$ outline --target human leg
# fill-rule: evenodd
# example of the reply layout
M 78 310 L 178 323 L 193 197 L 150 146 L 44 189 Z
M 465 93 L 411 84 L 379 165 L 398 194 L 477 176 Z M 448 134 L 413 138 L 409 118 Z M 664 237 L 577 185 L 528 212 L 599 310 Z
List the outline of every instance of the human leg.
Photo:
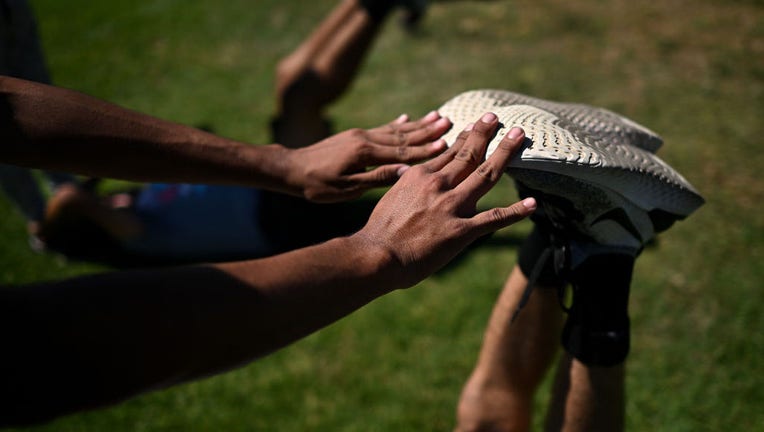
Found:
M 512 321 L 513 316 L 528 283 L 528 278 L 519 267 L 514 267 L 494 308 L 487 328 L 477 364 L 462 392 L 457 412 L 457 431 L 521 431 L 530 428 L 532 401 L 535 391 L 555 356 L 561 323 L 561 312 L 558 302 L 556 286 L 536 286 L 521 313 Z
M 171 264 L 190 262 L 246 259 L 272 255 L 277 251 L 276 246 L 270 243 L 262 232 L 258 218 L 261 190 L 236 186 L 148 183 L 135 192 L 101 196 L 84 188 L 71 185 L 61 187 L 49 202 L 41 235 L 49 248 L 76 258 L 108 262 L 119 266 Z
M 627 309 L 629 288 L 634 260 L 634 256 L 608 253 L 590 256 L 568 274 L 573 286 L 573 301 L 562 334 L 562 343 L 566 351 L 558 366 L 546 423 L 546 431 L 622 430 L 624 422 L 624 362 L 629 349 L 629 323 Z M 513 271 L 495 307 L 486 332 L 478 363 L 463 391 L 459 402 L 457 431 L 509 431 L 528 430 L 530 426 L 532 398 L 554 356 L 560 330 L 561 318 L 557 287 L 538 287 L 532 291 L 528 302 L 513 322 L 512 317 L 528 284 L 528 279 L 521 269 L 530 274 L 528 264 L 539 256 L 539 228 L 535 229 L 521 250 L 520 266 Z M 540 280 L 553 281 L 542 270 Z
M 624 429 L 625 409 L 625 367 L 624 363 L 608 367 L 589 366 L 565 353 L 558 366 L 545 426 L 546 431 L 564 431 L 568 432 L 583 431 L 619 431 Z
M 95 260 L 101 262 L 118 263 L 122 258 L 121 242 L 137 235 L 143 230 L 139 220 L 126 208 L 114 208 L 91 190 L 80 185 L 71 183 L 61 185 L 55 189 L 45 208 L 45 213 L 38 234 L 46 249 L 52 250 L 79 259 Z
M 562 321 L 562 312 L 559 302 L 559 292 L 565 287 L 565 281 L 557 275 L 553 262 L 548 253 L 551 238 L 543 226 L 536 225 L 524 241 L 518 253 L 518 262 L 506 283 L 492 313 L 485 335 L 478 362 L 462 393 L 457 413 L 457 431 L 520 431 L 529 429 L 531 421 L 531 410 L 534 394 L 556 355 Z
M 628 294 L 634 261 L 646 243 L 659 233 L 689 215 L 703 204 L 703 199 L 685 179 L 653 154 L 662 142 L 659 136 L 643 127 L 614 113 L 580 104 L 559 104 L 502 91 L 475 91 L 456 96 L 439 110 L 455 124 L 455 129 L 466 120 L 471 109 L 495 109 L 504 124 L 519 124 L 534 130 L 528 134 L 529 144 L 522 156 L 511 164 L 508 173 L 515 179 L 521 196 L 537 198 L 539 206 L 533 217 L 537 224 L 545 225 L 554 236 L 551 242 L 556 267 L 574 287 L 573 301 L 561 342 L 572 359 L 564 360 L 559 372 L 548 430 L 619 430 L 623 428 L 624 408 L 623 364 L 629 349 Z
M 277 112 L 272 125 L 273 141 L 292 148 L 308 146 L 331 135 L 330 125 L 324 115 L 324 108 L 338 98 L 351 84 L 384 19 L 396 2 L 377 1 L 341 0 L 327 16 L 295 50 L 279 62 L 276 72 L 276 97 Z M 262 191 L 259 224 L 277 253 L 321 242 L 333 237 L 350 234 L 363 226 L 374 206 L 373 200 L 359 200 L 354 202 L 328 205 L 309 202 L 302 198 Z
M 382 21 L 393 5 L 386 5 L 393 2 L 378 2 L 381 6 L 373 12 L 357 0 L 342 0 L 328 15 L 302 44 L 278 64 L 276 74 L 277 114 L 273 124 L 274 141 L 289 147 L 299 147 L 309 145 L 329 135 L 330 129 L 323 115 L 323 108 L 338 98 L 349 86 L 375 37 Z
M 571 270 L 569 276 L 573 286 L 572 302 L 563 332 L 562 341 L 567 353 L 559 365 L 546 425 L 547 431 L 623 431 L 625 411 L 624 390 L 625 368 L 624 363 L 630 348 L 630 339 L 628 309 L 629 290 L 635 257 L 627 254 L 607 253 L 589 256 L 579 265 Z

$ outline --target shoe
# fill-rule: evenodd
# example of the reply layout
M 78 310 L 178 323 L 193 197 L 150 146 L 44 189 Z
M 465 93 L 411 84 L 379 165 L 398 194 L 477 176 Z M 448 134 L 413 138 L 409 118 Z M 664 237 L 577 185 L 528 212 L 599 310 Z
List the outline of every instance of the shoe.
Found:
M 662 140 L 656 133 L 624 117 L 606 110 L 581 104 L 558 103 L 500 90 L 477 90 L 460 94 L 443 105 L 438 111 L 453 122 L 453 129 L 443 137 L 451 146 L 463 128 L 487 111 L 495 112 L 501 124 L 487 151 L 489 156 L 511 127 L 520 125 L 526 132 L 526 143 L 510 162 L 506 171 L 515 181 L 521 196 L 534 196 L 539 204 L 533 220 L 548 225 L 552 232 L 560 233 L 569 249 L 569 265 L 574 266 L 588 255 L 616 251 L 636 256 L 656 234 L 669 228 L 675 221 L 686 218 L 704 203 L 704 199 L 688 181 L 653 153 L 661 146 Z
M 624 144 L 632 145 L 654 153 L 661 147 L 663 141 L 655 132 L 624 117 L 608 110 L 583 104 L 554 102 L 502 90 L 486 89 L 465 92 L 453 98 L 444 104 L 441 109 L 452 114 L 455 118 L 466 118 L 474 120 L 486 112 L 513 105 L 529 105 L 549 112 L 571 123 L 584 131 L 588 134 L 617 145 Z M 454 140 L 458 134 L 459 129 L 453 128 L 452 131 Z

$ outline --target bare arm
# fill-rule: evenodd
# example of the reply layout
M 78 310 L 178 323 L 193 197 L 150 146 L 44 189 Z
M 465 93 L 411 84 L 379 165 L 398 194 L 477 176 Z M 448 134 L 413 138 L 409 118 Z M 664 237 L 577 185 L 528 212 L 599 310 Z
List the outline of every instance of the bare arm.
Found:
M 140 181 L 191 182 L 255 186 L 324 201 L 335 201 L 357 196 L 368 188 L 393 183 L 398 169 L 408 163 L 421 160 L 441 152 L 445 147 L 441 142 L 433 144 L 451 125 L 438 117 L 411 122 L 407 118 L 393 122 L 381 129 L 347 131 L 305 149 L 291 150 L 279 145 L 253 146 L 130 110 L 71 90 L 0 76 L 0 162 L 21 166 Z M 366 167 L 384 165 L 366 174 Z
M 0 357 L 0 371 L 9 371 L 0 390 L 0 404 L 6 412 L 0 424 L 42 421 L 62 414 L 117 402 L 135 394 L 227 370 L 272 352 L 331 323 L 392 290 L 410 287 L 434 272 L 475 239 L 524 218 L 536 208 L 532 199 L 477 214 L 476 202 L 498 181 L 510 157 L 523 140 L 523 135 L 511 132 L 488 161 L 481 163 L 489 137 L 498 124 L 495 116 L 477 123 L 472 132 L 463 134 L 452 148 L 436 158 L 408 170 L 379 203 L 366 226 L 358 234 L 265 259 L 231 263 L 123 273 L 110 273 L 24 287 L 0 289 L 0 329 L 7 353 Z

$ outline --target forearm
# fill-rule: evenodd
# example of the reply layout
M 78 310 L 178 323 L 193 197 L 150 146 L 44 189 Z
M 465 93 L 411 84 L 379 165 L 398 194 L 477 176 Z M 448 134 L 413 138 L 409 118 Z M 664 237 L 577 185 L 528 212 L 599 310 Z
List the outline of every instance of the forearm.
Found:
M 389 274 L 393 268 L 393 263 L 389 255 L 356 237 L 335 238 L 323 244 L 260 260 L 223 264 L 217 266 L 223 273 L 249 287 L 257 287 L 259 316 L 250 318 L 253 325 L 249 332 L 257 357 L 282 347 L 335 321 L 358 309 L 374 299 L 403 286 L 394 286 Z
M 138 181 L 197 182 L 247 185 L 283 189 L 277 184 L 285 176 L 283 164 L 285 150 L 280 146 L 251 146 L 193 128 L 149 116 L 70 90 L 0 76 L 0 161 L 16 165 Z
M 388 260 L 352 238 L 344 238 L 271 258 L 237 263 L 98 275 L 47 284 L 4 290 L 2 303 L 5 339 L 8 343 L 3 369 L 17 371 L 14 377 L 7 377 L 2 396 L 4 406 L 23 411 L 25 407 L 35 410 L 16 421 L 45 420 L 45 416 L 54 416 L 119 401 L 139 393 L 227 370 L 272 352 L 341 318 L 391 289 L 380 275 Z

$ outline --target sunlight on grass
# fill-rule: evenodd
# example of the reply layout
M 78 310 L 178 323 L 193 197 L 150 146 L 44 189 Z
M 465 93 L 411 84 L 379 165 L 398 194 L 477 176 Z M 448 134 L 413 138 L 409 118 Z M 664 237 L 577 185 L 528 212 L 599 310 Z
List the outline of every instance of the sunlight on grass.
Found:
M 389 19 L 351 90 L 329 111 L 338 129 L 377 126 L 404 112 L 419 117 L 462 90 L 477 88 L 502 88 L 551 99 L 589 103 L 618 111 L 659 132 L 666 141 L 659 155 L 685 175 L 708 200 L 704 208 L 663 235 L 637 262 L 632 293 L 633 347 L 628 366 L 628 430 L 666 431 L 764 430 L 764 366 L 763 305 L 764 257 L 764 193 L 762 141 L 764 127 L 764 11 L 760 1 L 670 1 L 663 2 L 526 0 L 509 2 L 433 1 L 420 31 L 410 36 Z M 370 431 L 451 430 L 459 391 L 472 368 L 491 307 L 515 259 L 517 245 L 531 225 L 524 223 L 504 231 L 415 288 L 391 294 L 321 332 L 250 366 L 213 378 L 136 398 L 118 407 L 68 417 L 30 430 L 48 431 L 293 430 Z M 55 82 L 157 116 L 192 125 L 211 125 L 217 133 L 259 144 L 268 143 L 268 123 L 273 112 L 273 70 L 279 59 L 293 49 L 335 2 L 170 0 L 134 1 L 33 0 Z M 100 271 L 104 268 L 29 251 L 21 217 L 0 197 L 0 283 L 14 284 Z M 517 199 L 509 181 L 502 182 L 482 203 L 499 206 Z M 549 383 L 538 394 L 537 409 L 544 410 Z M 534 419 L 538 431 L 543 417 L 541 410 Z

